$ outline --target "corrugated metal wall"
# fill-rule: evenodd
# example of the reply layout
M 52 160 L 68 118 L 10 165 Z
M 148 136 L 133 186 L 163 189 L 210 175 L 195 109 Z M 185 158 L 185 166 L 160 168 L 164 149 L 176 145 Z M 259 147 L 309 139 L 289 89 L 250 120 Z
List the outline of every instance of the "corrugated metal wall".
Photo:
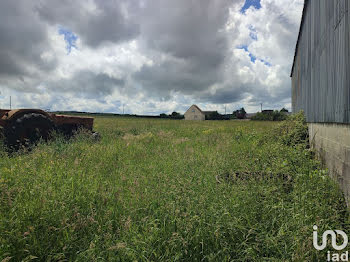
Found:
M 307 0 L 301 29 L 292 74 L 292 108 L 293 112 L 304 110 L 308 122 L 325 122 L 350 123 L 350 51 L 350 16 L 348 10 L 350 6 L 350 0 Z

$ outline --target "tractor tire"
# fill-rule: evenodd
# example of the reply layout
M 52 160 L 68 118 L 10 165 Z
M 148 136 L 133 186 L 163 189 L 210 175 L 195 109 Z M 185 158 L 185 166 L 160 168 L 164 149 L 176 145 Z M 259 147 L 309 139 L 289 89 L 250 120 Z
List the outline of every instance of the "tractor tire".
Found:
M 5 129 L 5 144 L 9 149 L 13 150 L 17 150 L 21 148 L 28 148 L 32 146 L 37 144 L 41 139 L 46 141 L 51 137 L 51 132 L 55 129 L 55 125 L 53 121 L 45 115 L 36 113 L 28 113 L 18 118 L 8 125 Z

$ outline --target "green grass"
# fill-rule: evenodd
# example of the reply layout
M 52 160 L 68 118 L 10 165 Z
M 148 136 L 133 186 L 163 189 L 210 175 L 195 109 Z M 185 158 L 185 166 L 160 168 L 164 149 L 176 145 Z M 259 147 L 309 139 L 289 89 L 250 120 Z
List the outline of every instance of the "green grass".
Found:
M 109 117 L 95 119 L 95 129 L 101 133 L 102 140 L 96 143 L 82 134 L 70 142 L 59 138 L 47 144 L 41 144 L 31 152 L 10 157 L 0 149 L 0 260 L 11 257 L 10 261 L 32 260 L 49 261 L 253 261 L 318 261 L 326 258 L 325 253 L 316 251 L 312 245 L 312 226 L 316 224 L 322 229 L 347 229 L 347 219 L 340 192 L 316 160 L 312 159 L 311 152 L 301 147 L 287 147 L 270 135 L 276 124 L 271 122 L 213 121 L 197 122 L 183 121 L 134 119 Z M 249 178 L 217 182 L 218 178 L 238 171 L 251 173 Z M 275 179 L 255 178 L 257 172 L 273 174 Z M 292 181 L 285 181 L 280 177 L 282 173 L 292 176 Z

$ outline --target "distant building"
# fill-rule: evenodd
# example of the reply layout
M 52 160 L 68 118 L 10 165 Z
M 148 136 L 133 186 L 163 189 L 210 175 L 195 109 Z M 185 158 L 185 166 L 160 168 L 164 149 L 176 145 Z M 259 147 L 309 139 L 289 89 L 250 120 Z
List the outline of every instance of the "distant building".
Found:
M 185 112 L 184 117 L 185 115 L 185 120 L 202 120 L 202 121 L 207 119 L 209 115 L 215 112 L 216 111 L 202 111 L 197 105 L 193 105 Z
M 350 200 L 350 77 L 350 22 L 350 0 L 305 0 L 303 14 L 298 38 L 295 51 L 294 61 L 291 74 L 292 82 L 292 112 L 304 110 L 309 128 L 309 136 L 312 144 L 320 158 L 328 168 L 331 175 L 338 180 L 349 204 Z
M 262 113 L 265 114 L 270 114 L 274 112 L 274 110 L 262 110 Z

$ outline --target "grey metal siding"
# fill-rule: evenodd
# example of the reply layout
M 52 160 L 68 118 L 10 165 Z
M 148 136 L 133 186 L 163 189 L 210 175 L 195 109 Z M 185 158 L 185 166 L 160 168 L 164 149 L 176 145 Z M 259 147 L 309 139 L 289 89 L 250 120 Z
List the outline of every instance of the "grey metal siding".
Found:
M 293 112 L 304 110 L 308 122 L 319 122 L 350 123 L 350 51 L 350 18 L 348 10 L 350 5 L 350 0 L 308 0 L 305 4 L 305 9 L 292 71 L 292 108 Z

